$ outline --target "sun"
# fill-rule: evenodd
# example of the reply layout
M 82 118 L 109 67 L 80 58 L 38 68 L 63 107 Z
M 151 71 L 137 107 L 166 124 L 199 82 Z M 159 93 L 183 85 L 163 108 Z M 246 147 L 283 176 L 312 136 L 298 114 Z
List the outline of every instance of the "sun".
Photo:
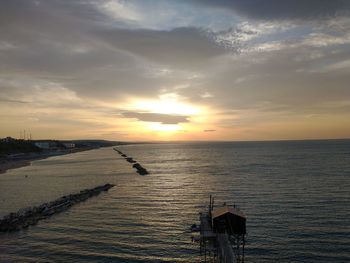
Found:
M 169 93 L 171 94 L 165 94 L 160 96 L 156 99 L 146 99 L 142 98 L 136 99 L 132 99 L 128 104 L 127 109 L 133 111 L 148 113 L 162 114 L 166 115 L 183 116 L 189 120 L 191 117 L 198 116 L 202 111 L 201 107 L 182 100 L 177 94 Z M 161 122 L 151 121 L 153 122 L 144 122 L 143 129 L 149 131 L 154 131 L 158 132 L 162 134 L 172 134 L 184 130 L 185 125 L 187 131 L 189 127 L 188 122 L 182 123 L 165 124 Z
M 174 115 L 178 115 L 189 116 L 199 114 L 200 111 L 199 108 L 191 104 L 178 101 L 178 99 L 174 98 L 162 97 L 158 100 L 139 100 L 134 102 L 134 107 L 141 110 L 154 113 Z

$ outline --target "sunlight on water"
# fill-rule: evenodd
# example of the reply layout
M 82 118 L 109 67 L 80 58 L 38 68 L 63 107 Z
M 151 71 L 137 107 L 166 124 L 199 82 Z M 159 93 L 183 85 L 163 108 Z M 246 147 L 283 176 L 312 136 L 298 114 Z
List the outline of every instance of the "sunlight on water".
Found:
M 42 221 L 37 225 L 19 233 L 0 235 L 0 261 L 7 262 L 45 262 L 49 261 L 62 262 L 194 262 L 199 253 L 198 245 L 191 243 L 188 227 L 198 221 L 198 212 L 207 204 L 209 194 L 214 194 L 217 205 L 225 202 L 237 204 L 247 215 L 248 243 L 246 253 L 246 262 L 350 262 L 348 246 L 350 239 L 350 179 L 350 141 L 345 141 L 306 142 L 224 143 L 141 145 L 132 145 L 120 147 L 123 152 L 140 162 L 152 174 L 145 176 L 138 175 L 132 167 L 111 148 L 107 148 L 52 158 L 34 162 L 32 166 L 16 169 L 0 176 L 0 216 L 24 207 L 43 203 L 64 195 L 106 183 L 117 185 L 107 192 L 77 205 L 62 213 Z

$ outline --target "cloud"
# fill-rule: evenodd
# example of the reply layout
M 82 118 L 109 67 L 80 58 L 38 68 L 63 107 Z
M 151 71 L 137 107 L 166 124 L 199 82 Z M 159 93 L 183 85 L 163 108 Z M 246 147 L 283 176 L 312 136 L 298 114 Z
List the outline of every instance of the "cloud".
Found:
M 0 102 L 11 103 L 17 103 L 24 104 L 29 102 L 18 100 L 11 99 L 1 98 L 0 96 Z
M 350 98 L 350 90 L 348 87 L 349 75 L 349 71 L 345 70 L 349 64 L 349 47 L 345 48 L 337 55 L 330 50 L 322 50 L 322 56 L 310 56 L 315 50 L 311 47 L 295 47 L 295 48 L 276 50 L 272 52 L 254 52 L 240 55 L 234 59 L 230 58 L 221 58 L 217 63 L 223 66 L 210 74 L 212 75 L 207 75 L 202 87 L 208 90 L 215 85 L 215 97 L 211 99 L 210 103 L 216 108 L 232 109 L 245 111 L 246 110 L 253 110 L 261 112 L 271 111 L 278 112 L 285 114 L 292 114 L 296 112 L 320 112 L 319 105 L 329 101 L 339 101 L 345 98 Z M 195 92 L 193 101 L 197 100 Z M 295 59 L 301 56 L 304 60 Z M 326 68 L 333 71 L 329 72 L 325 71 Z
M 163 124 L 176 124 L 189 122 L 188 118 L 190 117 L 188 116 L 178 115 L 166 114 L 152 113 L 132 112 L 125 112 L 121 114 L 123 115 L 122 116 L 126 118 L 132 118 L 136 119 L 140 121 L 149 122 L 155 122 Z
M 114 18 L 127 21 L 130 22 L 140 21 L 142 18 L 141 14 L 125 2 L 123 1 L 117 0 L 113 0 L 115 1 L 107 1 L 101 4 L 99 4 L 96 6 Z
M 208 63 L 211 58 L 227 53 L 224 47 L 213 40 L 208 32 L 201 29 L 188 27 L 186 28 L 176 28 L 169 31 L 153 30 L 140 29 L 136 30 L 124 29 L 116 29 L 97 32 L 98 36 L 120 50 L 123 50 L 142 57 L 148 60 L 165 65 L 169 65 L 181 67 L 186 67 L 197 66 L 203 63 Z
M 335 16 L 339 14 L 349 14 L 350 8 L 350 2 L 345 0 L 331 0 L 333 1 L 325 0 L 282 0 L 284 1 L 276 0 L 220 0 L 216 1 L 206 0 L 192 0 L 195 4 L 212 8 L 219 8 L 230 9 L 239 14 L 255 19 L 315 19 Z
M 1 4 L 0 15 L 0 27 L 2 34 L 0 44 L 1 77 L 8 74 L 14 79 L 22 79 L 22 76 L 29 76 L 41 83 L 43 79 L 47 79 L 75 92 L 79 96 L 86 98 L 101 99 L 112 101 L 128 96 L 157 96 L 160 89 L 178 86 L 180 82 L 188 82 L 185 78 L 197 68 L 204 64 L 210 64 L 212 59 L 228 52 L 224 47 L 216 42 L 206 30 L 193 27 L 174 28 L 169 30 L 137 29 L 123 28 L 124 24 L 113 20 L 100 9 L 95 3 L 88 1 L 30 1 L 15 0 Z M 154 74 L 151 70 L 155 68 L 168 68 L 167 74 Z M 26 82 L 20 84 L 25 90 Z
M 350 72 L 350 18 L 346 15 L 349 9 L 350 1 L 296 0 L 274 1 L 270 0 L 166 1 L 162 0 L 134 1 L 49 0 L 45 1 L 23 0 L 2 1 L 0 11 L 0 110 L 14 115 L 2 116 L 2 127 L 8 131 L 16 125 L 43 127 L 42 133 L 50 132 L 49 124 L 60 123 L 58 136 L 64 132 L 85 130 L 94 136 L 103 134 L 110 136 L 132 135 L 130 123 L 142 128 L 142 121 L 169 124 L 187 123 L 189 131 L 212 132 L 204 127 L 220 127 L 224 125 L 241 124 L 247 129 L 263 123 L 310 116 L 346 114 L 349 108 L 350 91 L 348 87 Z M 145 108 L 128 108 L 128 102 L 135 100 L 155 101 L 165 94 L 176 94 L 180 100 L 204 110 L 190 118 L 188 113 L 181 114 L 160 114 Z M 116 122 L 116 109 L 134 110 L 120 114 Z M 214 133 L 205 135 L 221 136 L 223 128 Z M 182 109 L 173 106 L 175 112 Z
M 203 130 L 203 132 L 215 132 L 217 130 L 211 129 L 205 129 L 207 130 Z

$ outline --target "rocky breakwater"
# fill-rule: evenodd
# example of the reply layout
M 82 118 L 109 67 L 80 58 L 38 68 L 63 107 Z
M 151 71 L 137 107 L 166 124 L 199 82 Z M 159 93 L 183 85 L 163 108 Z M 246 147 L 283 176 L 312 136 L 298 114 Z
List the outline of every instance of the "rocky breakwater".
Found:
M 124 154 L 116 148 L 113 149 L 120 154 Z
M 135 168 L 136 169 L 138 174 L 142 175 L 146 175 L 150 173 L 143 167 L 142 166 L 142 165 L 138 163 L 131 157 L 129 157 L 125 154 L 116 148 L 113 149 L 121 155 L 121 156 L 125 158 L 125 160 L 129 162 L 129 163 L 133 163 L 133 168 Z
M 135 159 L 134 161 L 133 158 L 129 157 L 124 158 L 127 160 L 125 161 L 128 161 L 130 163 L 136 163 Z
M 146 175 L 150 173 L 143 167 L 138 163 L 136 163 L 133 165 L 133 169 L 134 167 L 140 175 Z
M 19 210 L 17 213 L 11 213 L 6 216 L 0 220 L 0 232 L 8 232 L 17 231 L 28 227 L 28 226 L 37 224 L 37 222 L 41 220 L 63 211 L 74 205 L 78 203 L 86 200 L 91 197 L 99 194 L 104 191 L 107 191 L 115 185 L 109 184 L 104 184 L 106 185 L 99 186 L 92 189 L 87 189 L 83 190 L 76 194 L 71 194 L 67 196 L 64 196 L 51 202 L 40 205 Z

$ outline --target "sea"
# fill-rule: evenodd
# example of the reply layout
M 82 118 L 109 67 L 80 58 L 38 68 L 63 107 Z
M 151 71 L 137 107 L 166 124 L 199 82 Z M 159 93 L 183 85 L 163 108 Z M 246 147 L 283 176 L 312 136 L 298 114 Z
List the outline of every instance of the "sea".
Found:
M 315 141 L 234 142 L 180 143 L 140 144 L 118 146 L 119 150 L 132 157 L 148 170 L 151 174 L 142 176 L 111 147 L 82 152 L 35 161 L 29 166 L 12 170 L 0 175 L 0 217 L 23 208 L 54 200 L 62 196 L 107 183 L 116 184 L 111 190 L 76 205 L 66 211 L 41 221 L 36 225 L 20 232 L 0 234 L 0 262 L 181 262 L 199 262 L 199 245 L 191 241 L 190 225 L 199 222 L 199 212 L 207 207 L 210 194 L 214 197 L 217 206 L 225 203 L 235 205 L 247 216 L 247 239 L 244 262 L 350 262 L 350 140 L 323 140 Z

